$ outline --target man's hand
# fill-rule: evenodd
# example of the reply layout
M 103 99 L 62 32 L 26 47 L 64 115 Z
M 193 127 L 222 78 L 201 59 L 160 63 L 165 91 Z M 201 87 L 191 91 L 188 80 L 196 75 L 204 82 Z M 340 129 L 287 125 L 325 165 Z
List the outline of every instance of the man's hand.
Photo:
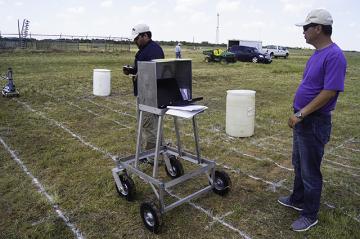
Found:
M 294 115 L 290 116 L 292 117 L 289 117 L 288 121 L 288 125 L 290 128 L 294 128 L 295 125 L 301 121 L 302 120 L 298 118 Z
M 123 72 L 125 75 L 129 75 L 130 73 L 129 67 L 127 66 L 123 66 Z
M 124 65 L 123 68 L 123 72 L 125 75 L 134 74 L 134 67 L 133 67 L 129 65 Z

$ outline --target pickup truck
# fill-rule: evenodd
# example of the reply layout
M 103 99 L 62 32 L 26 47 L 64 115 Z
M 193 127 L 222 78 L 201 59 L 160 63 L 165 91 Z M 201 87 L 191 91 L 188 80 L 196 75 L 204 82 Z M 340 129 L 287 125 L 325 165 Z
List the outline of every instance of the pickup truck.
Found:
M 289 52 L 285 47 L 273 45 L 271 45 L 264 47 L 262 50 L 263 53 L 270 55 L 271 58 L 283 57 L 286 58 L 289 56 Z

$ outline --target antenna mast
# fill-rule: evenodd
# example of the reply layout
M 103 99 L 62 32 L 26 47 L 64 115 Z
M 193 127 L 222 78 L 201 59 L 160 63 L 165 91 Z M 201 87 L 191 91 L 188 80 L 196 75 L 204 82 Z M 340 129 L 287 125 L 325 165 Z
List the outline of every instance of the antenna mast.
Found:
M 219 44 L 219 13 L 217 13 L 217 21 L 216 36 L 216 44 Z

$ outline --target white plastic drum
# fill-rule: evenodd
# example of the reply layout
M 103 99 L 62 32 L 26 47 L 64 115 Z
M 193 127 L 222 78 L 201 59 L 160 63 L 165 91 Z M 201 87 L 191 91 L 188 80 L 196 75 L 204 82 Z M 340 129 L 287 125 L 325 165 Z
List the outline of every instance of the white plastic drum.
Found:
M 111 70 L 105 69 L 94 69 L 93 72 L 93 94 L 97 96 L 109 96 L 111 91 Z
M 250 90 L 227 90 L 226 109 L 226 133 L 231 136 L 238 137 L 248 137 L 254 135 L 255 115 L 255 97 L 256 91 Z

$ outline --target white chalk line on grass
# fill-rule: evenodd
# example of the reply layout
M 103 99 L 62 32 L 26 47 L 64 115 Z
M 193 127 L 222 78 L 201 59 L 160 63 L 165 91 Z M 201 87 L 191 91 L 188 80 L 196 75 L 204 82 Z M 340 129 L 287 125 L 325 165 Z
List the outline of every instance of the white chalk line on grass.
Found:
M 39 181 L 28 169 L 25 165 L 12 149 L 6 144 L 4 140 L 0 137 L 0 141 L 4 147 L 10 154 L 13 159 L 21 168 L 26 175 L 27 175 L 32 179 L 32 183 L 37 187 L 39 193 L 46 197 L 47 200 L 50 204 L 59 217 L 63 220 L 67 227 L 69 227 L 76 237 L 76 238 L 81 239 L 85 238 L 83 234 L 77 227 L 74 223 L 70 222 L 70 219 L 66 217 L 64 212 L 62 210 L 58 204 L 56 204 L 52 196 L 48 194 L 44 187 Z
M 235 231 L 239 234 L 244 238 L 247 239 L 251 239 L 251 237 L 246 233 L 236 228 L 232 225 L 226 222 L 222 219 L 213 215 L 210 211 L 206 210 L 199 206 L 191 202 L 188 202 L 190 205 L 199 210 L 203 212 L 215 221 L 216 221 L 225 226 Z M 168 194 L 180 200 L 181 198 L 167 190 Z
M 343 146 L 343 148 L 354 152 L 360 152 L 360 150 L 358 149 L 354 149 L 349 147 Z
M 271 148 L 265 146 L 267 145 L 273 146 L 277 146 L 272 144 L 266 143 L 266 145 L 264 145 L 262 142 L 261 144 L 255 145 L 265 150 L 270 150 L 274 153 L 285 157 L 287 158 L 291 158 L 291 157 L 290 153 L 286 154 L 286 153 L 279 152 Z M 323 158 L 323 162 L 324 161 L 328 163 L 337 165 L 342 167 L 351 169 L 360 170 L 360 168 L 356 167 L 341 163 L 338 162 L 333 160 L 329 160 L 325 158 Z M 350 172 L 344 171 L 344 173 L 352 174 Z M 340 168 L 339 170 L 341 171 Z
M 356 138 L 354 137 L 353 137 L 349 139 L 344 141 L 343 143 L 330 149 L 327 151 L 325 152 L 328 153 L 332 153 L 337 149 L 342 147 L 347 143 L 352 141 Z
M 215 218 L 222 220 L 226 217 L 234 213 L 235 212 L 231 211 L 229 212 L 228 212 L 220 216 L 215 216 Z M 212 227 L 212 225 L 216 223 L 217 221 L 218 220 L 213 220 L 213 221 L 209 223 L 209 225 L 205 227 L 206 229 Z
M 84 140 L 83 137 L 80 136 L 74 133 L 62 124 L 55 120 L 48 117 L 43 113 L 39 111 L 37 111 L 31 108 L 28 104 L 17 99 L 13 99 L 17 102 L 21 104 L 30 111 L 36 114 L 49 121 L 57 126 L 61 128 L 68 133 L 85 145 L 91 148 L 96 151 L 98 151 L 113 159 L 114 160 L 116 160 L 116 156 L 115 156 L 103 149 L 99 148 Z
M 123 111 L 116 110 L 110 107 L 105 105 L 101 105 L 97 103 L 92 100 L 88 99 L 85 100 L 99 107 L 105 108 L 111 111 L 125 116 L 129 116 L 129 117 L 137 119 L 135 118 L 137 117 L 126 112 L 121 112 Z
M 335 157 L 347 160 L 351 161 L 354 160 L 358 160 L 354 158 L 350 158 L 343 156 L 333 153 L 326 153 L 326 154 L 335 156 Z
M 66 101 L 66 103 L 77 108 L 81 110 L 84 110 L 91 114 L 101 118 L 104 118 L 119 125 L 123 127 L 122 129 L 130 129 L 130 127 L 121 123 L 121 122 L 115 120 L 109 119 L 105 117 L 104 116 L 92 111 L 88 109 L 75 104 L 75 103 L 68 101 Z M 121 129 L 122 128 L 118 129 L 121 130 Z
M 96 151 L 98 151 L 115 161 L 117 160 L 118 156 L 113 155 L 105 150 L 95 146 L 90 143 L 85 141 L 82 137 L 74 133 L 63 125 L 55 120 L 48 117 L 44 115 L 44 113 L 37 111 L 33 109 L 27 104 L 17 99 L 13 99 L 24 106 L 30 111 L 38 115 L 47 120 L 66 131 L 67 132 L 72 136 L 77 139 L 82 143 Z M 213 216 L 211 212 L 193 203 L 189 202 L 190 205 L 199 210 L 203 212 L 214 220 L 216 220 L 224 226 L 229 228 L 234 231 L 238 232 L 241 235 L 245 235 L 247 236 L 243 238 L 247 238 L 251 239 L 251 237 L 248 237 L 245 233 L 228 223 L 223 220 L 218 219 Z M 177 198 L 179 198 L 179 197 L 173 194 L 170 195 Z
M 115 101 L 121 103 L 119 104 L 126 107 L 130 109 L 132 109 L 136 108 L 135 97 L 134 95 L 134 102 L 125 101 L 120 99 L 117 101 Z M 114 103 L 114 101 L 105 97 L 104 100 Z
M 45 95 L 56 100 L 56 101 L 68 103 L 67 104 L 81 110 L 87 111 L 87 112 L 100 118 L 104 118 L 114 123 L 123 127 L 118 130 L 126 129 L 130 129 L 130 127 L 121 123 L 121 122 L 115 120 L 109 119 L 105 117 L 104 116 L 90 110 L 86 108 L 80 106 L 70 101 L 64 100 L 58 99 L 60 98 L 55 98 L 55 97 L 47 93 L 42 93 Z M 101 105 L 96 105 L 99 106 Z
M 336 149 L 341 148 L 347 149 L 355 152 L 360 152 L 360 150 L 351 148 L 350 147 L 346 147 L 345 145 L 350 142 L 353 142 L 354 138 L 356 138 L 357 137 L 354 137 L 350 138 L 344 141 L 344 142 L 337 146 L 333 147 L 328 150 L 325 151 L 325 155 L 328 154 L 336 155 L 333 153 Z M 272 137 L 274 140 L 286 143 L 284 140 L 276 137 Z M 338 156 L 337 155 L 335 156 L 340 157 L 342 156 Z
M 226 149 L 230 150 L 235 153 L 239 155 L 254 159 L 258 161 L 268 161 L 272 163 L 278 167 L 285 170 L 289 171 L 293 171 L 293 169 L 291 168 L 286 167 L 280 164 L 269 158 L 261 158 L 250 154 L 244 153 L 237 149 L 233 147 L 232 148 L 228 148 Z M 189 136 L 194 136 L 188 133 L 184 133 L 184 135 Z M 198 140 L 201 142 L 205 142 L 206 140 L 202 139 Z

